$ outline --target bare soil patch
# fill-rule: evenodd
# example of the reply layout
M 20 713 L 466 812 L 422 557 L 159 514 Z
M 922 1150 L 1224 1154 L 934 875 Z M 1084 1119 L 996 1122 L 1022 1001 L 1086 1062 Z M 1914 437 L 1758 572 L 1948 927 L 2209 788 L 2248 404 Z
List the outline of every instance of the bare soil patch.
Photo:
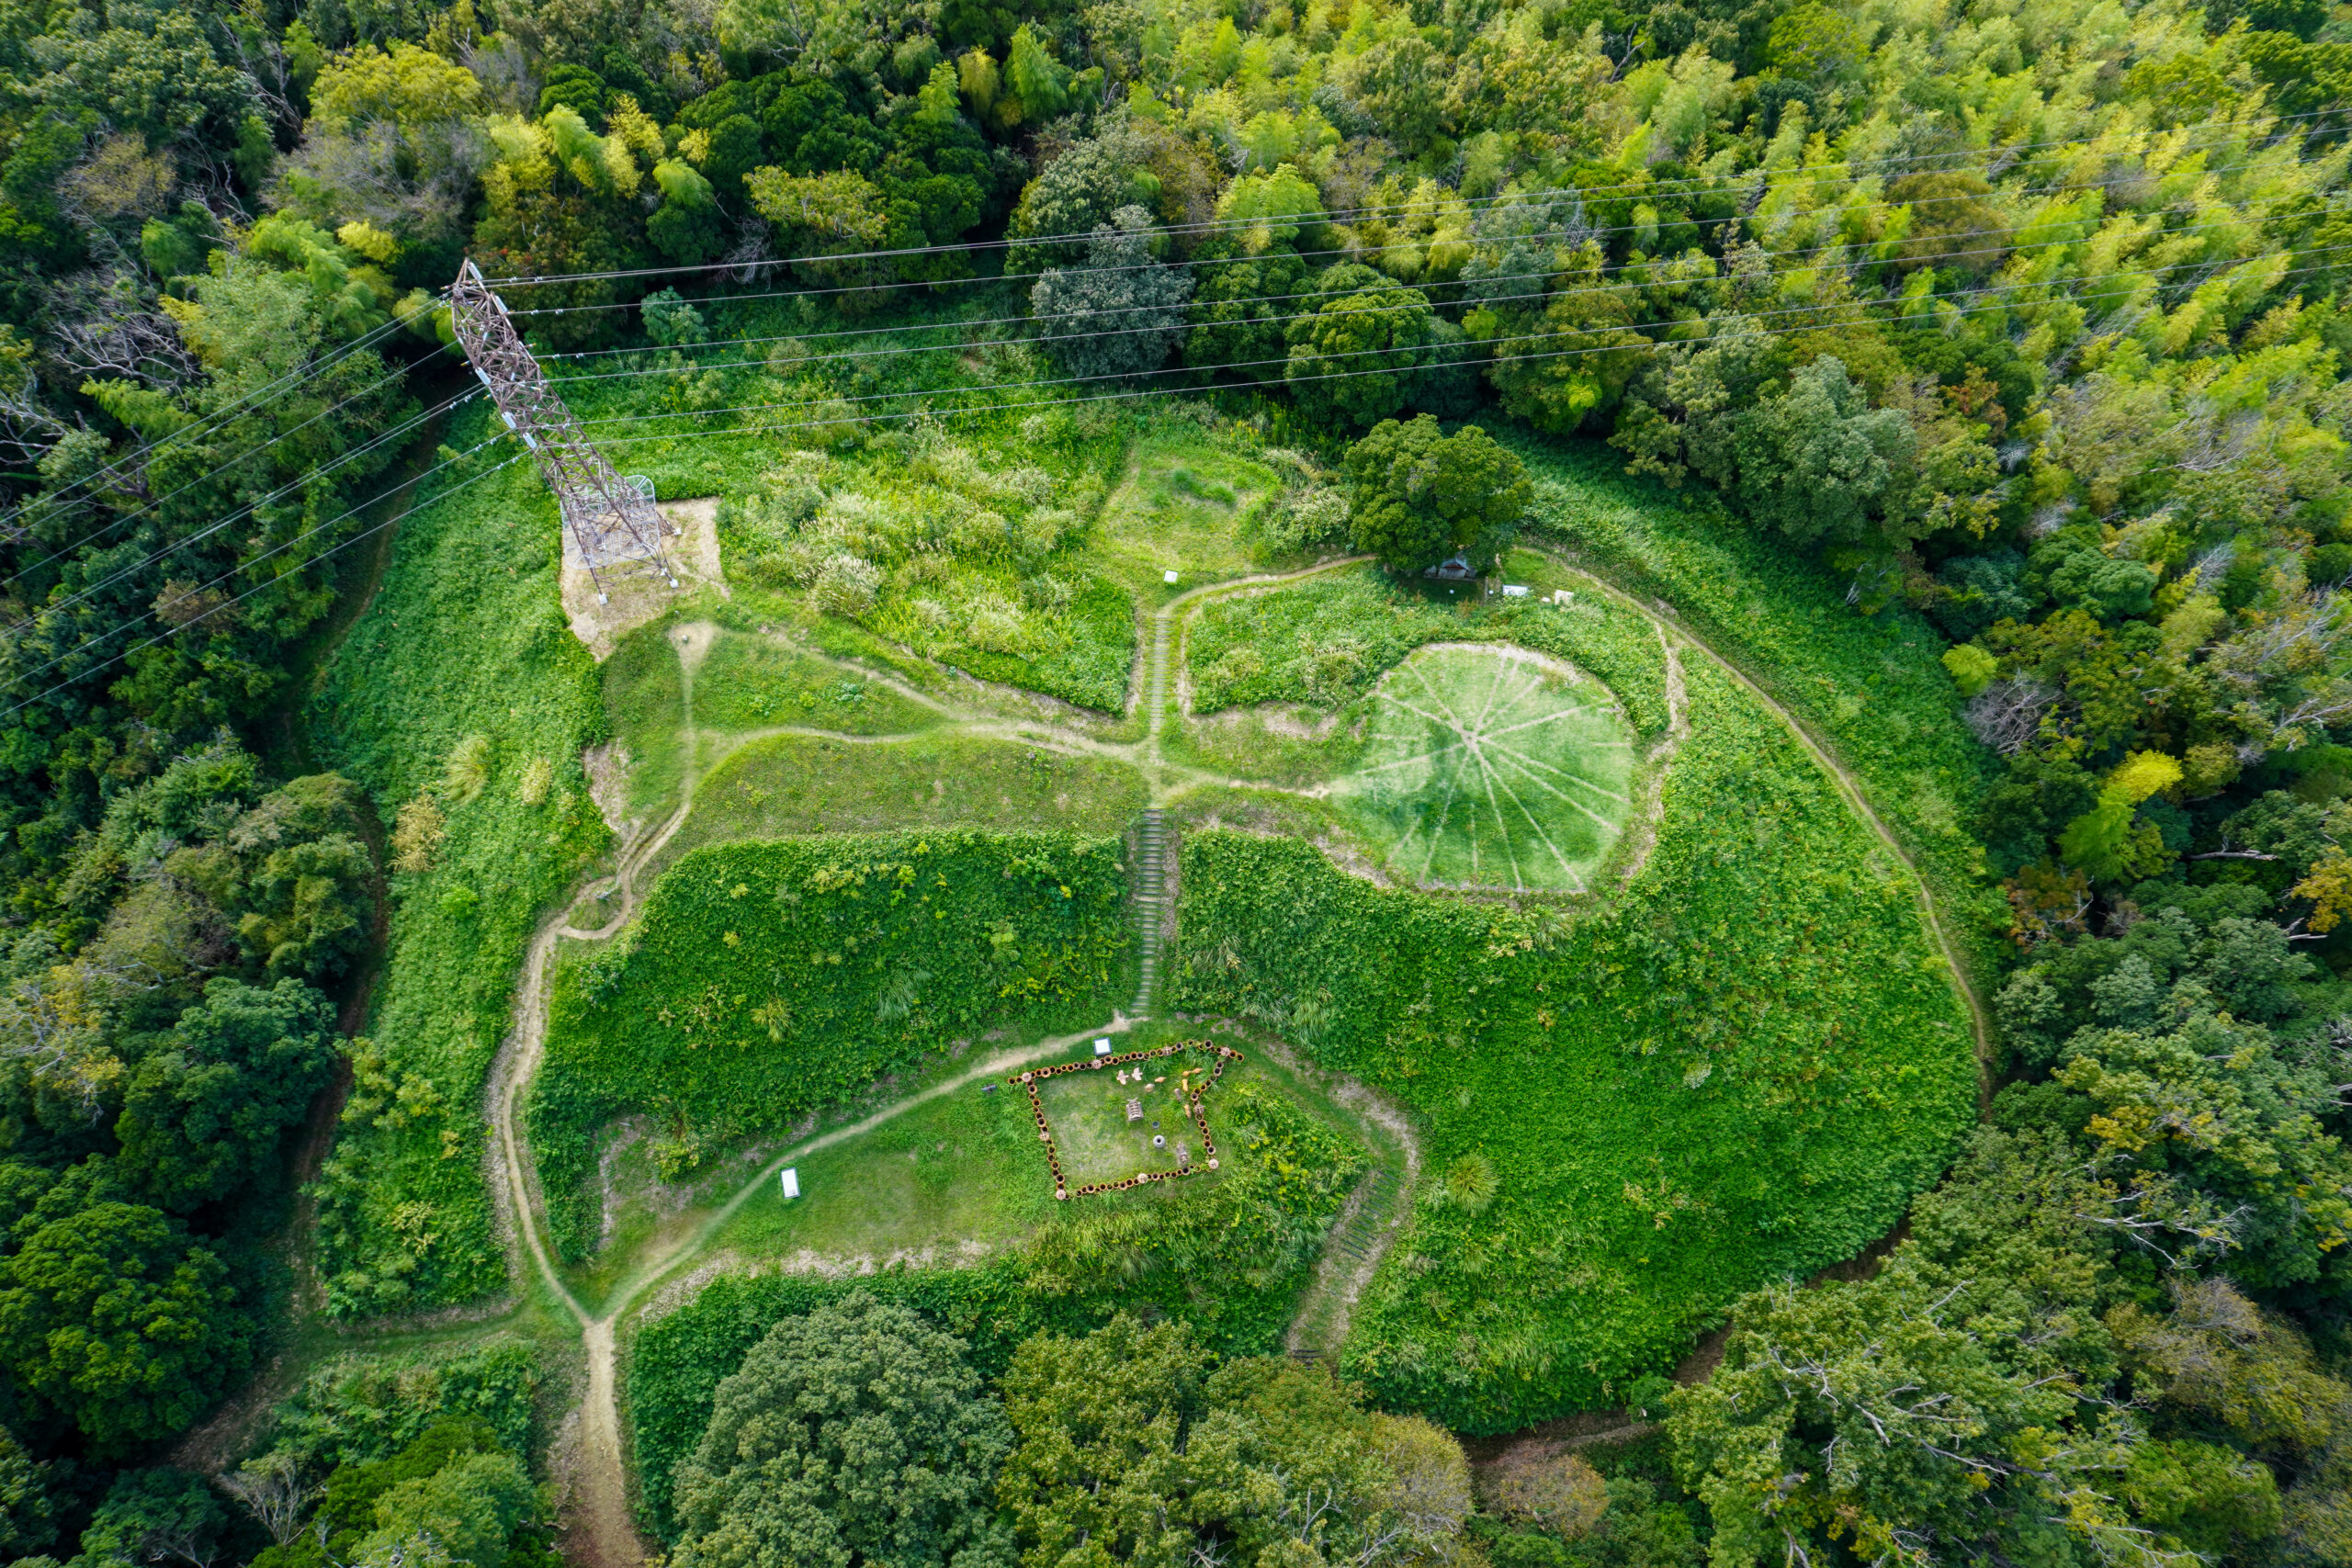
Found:
M 625 633 L 665 615 L 684 592 L 706 585 L 730 598 L 724 580 L 716 529 L 717 497 L 707 497 L 658 503 L 665 525 L 664 552 L 680 585 L 675 590 L 647 563 L 631 563 L 600 570 L 605 601 L 600 604 L 596 576 L 592 576 L 569 529 L 563 532 L 562 603 L 572 630 L 599 663 L 609 657 Z

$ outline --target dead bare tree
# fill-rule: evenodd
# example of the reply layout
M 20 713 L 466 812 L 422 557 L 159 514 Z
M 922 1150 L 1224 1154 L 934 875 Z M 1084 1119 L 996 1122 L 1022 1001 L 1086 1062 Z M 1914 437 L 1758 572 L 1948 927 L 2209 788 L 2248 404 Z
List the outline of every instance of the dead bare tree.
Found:
M 2043 719 L 2059 701 L 2056 690 L 2029 677 L 2016 677 L 1994 682 L 1969 702 L 1963 716 L 1982 742 L 2006 756 L 2016 755 L 2039 736 Z
M 281 1450 L 274 1450 L 266 1456 L 246 1461 L 238 1473 L 220 1477 L 217 1483 L 248 1510 L 279 1547 L 288 1545 L 300 1536 L 310 1505 L 322 1495 L 323 1488 L 310 1481 L 297 1458 Z
M 182 342 L 176 325 L 156 310 L 146 282 L 130 269 L 119 267 L 86 271 L 61 282 L 51 292 L 51 304 L 58 323 L 51 332 L 51 354 L 62 368 L 76 378 L 108 378 L 130 380 L 159 388 L 179 387 L 198 376 L 201 366 Z

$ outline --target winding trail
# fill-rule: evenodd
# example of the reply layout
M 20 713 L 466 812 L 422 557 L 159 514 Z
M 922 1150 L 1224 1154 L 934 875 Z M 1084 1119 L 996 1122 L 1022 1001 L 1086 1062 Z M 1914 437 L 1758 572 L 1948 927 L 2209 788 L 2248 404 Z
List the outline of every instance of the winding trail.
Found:
M 649 1292 L 706 1250 L 729 1219 L 786 1166 L 981 1079 L 1003 1075 L 1102 1034 L 1124 1032 L 1149 1013 L 1156 995 L 1161 939 L 1171 915 L 1170 847 L 1159 806 L 1146 810 L 1137 836 L 1137 905 L 1144 959 L 1132 1008 L 1102 1025 L 998 1054 L 854 1122 L 800 1141 L 775 1156 L 696 1227 L 642 1263 L 592 1308 L 566 1283 L 544 1232 L 543 1201 L 519 1121 L 519 1107 L 545 1058 L 548 975 L 558 942 L 609 941 L 637 915 L 644 895 L 639 882 L 693 814 L 704 758 L 693 715 L 693 682 L 715 628 L 695 624 L 673 632 L 682 669 L 682 769 L 679 805 L 654 832 L 625 844 L 612 879 L 613 911 L 603 925 L 585 931 L 570 922 L 571 905 L 544 922 L 529 944 L 515 1002 L 514 1026 L 493 1066 L 485 1102 L 496 1155 L 493 1180 L 516 1252 L 515 1268 L 536 1275 L 550 1298 L 580 1328 L 588 1370 L 569 1481 L 573 1498 L 562 1542 L 568 1559 L 591 1568 L 639 1568 L 650 1555 L 633 1517 L 618 1399 L 618 1344 L 625 1317 Z M 888 684 L 942 716 L 950 728 L 1027 744 L 1121 758 L 1146 773 L 1155 803 L 1166 796 L 1170 781 L 1242 783 L 1166 762 L 1159 744 L 1168 717 L 1173 644 L 1182 612 L 1212 597 L 1287 583 L 1356 564 L 1365 558 L 1348 558 L 1301 570 L 1211 583 L 1171 598 L 1153 615 L 1146 731 L 1141 742 L 1114 743 L 1041 721 L 1012 719 L 959 706 L 887 677 Z M 707 760 L 713 766 L 748 742 L 773 734 L 875 743 L 912 737 L 852 736 L 795 725 L 737 734 Z
M 1107 1033 L 1122 1032 L 1149 1016 L 1157 997 L 1163 942 L 1172 929 L 1175 862 L 1162 807 L 1176 795 L 1203 784 L 1269 788 L 1166 760 L 1161 744 L 1172 705 L 1188 706 L 1175 673 L 1193 611 L 1213 598 L 1283 585 L 1363 563 L 1356 556 L 1299 570 L 1216 581 L 1172 597 L 1152 613 L 1142 737 L 1118 742 L 1049 722 L 967 708 L 886 676 L 879 678 L 942 716 L 946 728 L 1033 746 L 1124 760 L 1146 776 L 1148 805 L 1137 828 L 1136 888 L 1142 965 L 1133 1004 L 1103 1025 L 996 1054 L 854 1121 L 801 1140 L 775 1156 L 695 1228 L 652 1253 L 592 1307 L 566 1283 L 543 1230 L 543 1208 L 517 1111 L 545 1057 L 548 980 L 558 942 L 608 941 L 636 917 L 644 895 L 639 884 L 694 812 L 702 746 L 692 718 L 693 677 L 715 627 L 682 626 L 674 635 L 683 671 L 682 771 L 678 806 L 655 830 L 624 842 L 607 894 L 615 905 L 605 924 L 586 931 L 571 924 L 571 906 L 547 919 L 532 939 L 516 994 L 514 1029 L 493 1065 L 485 1107 L 492 1130 L 492 1182 L 509 1227 L 512 1265 L 519 1284 L 532 1273 L 581 1333 L 588 1371 L 568 1479 L 573 1497 L 562 1542 L 567 1558 L 588 1568 L 639 1568 L 651 1555 L 634 1521 L 618 1399 L 618 1343 L 630 1311 L 709 1247 L 726 1224 L 788 1163 L 866 1133 L 918 1106 Z M 1403 1180 L 1384 1191 L 1378 1168 L 1357 1186 L 1334 1224 L 1284 1343 L 1287 1352 L 1309 1359 L 1334 1353 L 1344 1340 L 1354 1305 L 1404 1229 L 1423 1164 L 1418 1137 L 1404 1112 L 1359 1083 L 1318 1072 L 1333 1098 L 1393 1135 L 1403 1156 Z M 1980 1086 L 1987 1086 L 1988 1020 L 1939 919 L 1926 877 L 1869 805 L 1857 781 L 1794 716 L 1661 605 L 1644 604 L 1585 569 L 1551 556 L 1556 565 L 1657 624 L 1668 667 L 1670 729 L 1648 756 L 1653 776 L 1643 813 L 1648 839 L 1630 859 L 1623 880 L 1637 874 L 1654 842 L 1667 764 L 1689 730 L 1678 643 L 1702 652 L 1781 720 L 1830 776 L 1842 795 L 1914 880 L 1925 923 L 1976 1024 Z M 734 734 L 706 761 L 712 766 L 763 735 L 800 735 L 876 744 L 911 736 L 853 736 L 798 726 Z M 1270 1047 L 1295 1070 L 1306 1071 L 1278 1043 Z

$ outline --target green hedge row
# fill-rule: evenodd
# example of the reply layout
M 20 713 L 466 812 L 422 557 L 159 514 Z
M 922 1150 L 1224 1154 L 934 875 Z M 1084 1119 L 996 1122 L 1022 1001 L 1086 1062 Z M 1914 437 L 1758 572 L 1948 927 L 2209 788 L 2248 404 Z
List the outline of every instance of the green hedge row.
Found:
M 928 832 L 709 845 L 686 855 L 656 884 L 634 930 L 600 953 L 560 969 L 552 987 L 547 1055 L 530 1108 L 534 1142 L 556 1242 L 566 1258 L 584 1257 L 594 1234 L 582 1190 L 591 1171 L 594 1127 L 621 1111 L 654 1111 L 699 1142 L 775 1128 L 961 1036 L 1015 1024 L 1077 1027 L 1102 1019 L 1132 992 L 1134 936 L 1121 841 L 1059 833 Z
M 1419 1212 L 1356 1315 L 1343 1363 L 1392 1406 L 1425 1411 L 1463 1431 L 1508 1431 L 1569 1410 L 1613 1404 L 1632 1378 L 1669 1365 L 1743 1289 L 1853 1256 L 1898 1221 L 1911 1194 L 1935 1179 L 1973 1117 L 1975 1078 L 1967 1014 L 1923 933 L 1913 885 L 1792 739 L 1719 671 L 1700 664 L 1688 674 L 1695 730 L 1668 773 L 1659 842 L 1634 888 L 1584 919 L 1374 888 L 1298 840 L 1207 831 L 1186 839 L 1172 1007 L 1248 1013 L 1286 1031 L 1325 1064 L 1364 1077 L 1411 1107 L 1425 1129 L 1427 1168 Z

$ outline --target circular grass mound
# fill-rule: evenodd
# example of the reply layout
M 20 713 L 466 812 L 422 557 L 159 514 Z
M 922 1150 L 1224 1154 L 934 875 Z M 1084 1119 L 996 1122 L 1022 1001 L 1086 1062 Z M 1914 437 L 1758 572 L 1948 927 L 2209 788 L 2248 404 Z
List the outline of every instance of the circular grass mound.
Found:
M 1576 893 L 1587 890 L 1616 843 L 1628 813 L 1635 754 L 1633 732 L 1615 699 L 1596 682 L 1565 662 L 1512 646 L 1443 644 L 1422 648 L 1384 676 L 1373 694 L 1364 748 L 1352 768 L 1332 784 L 1331 797 L 1384 851 L 1391 873 L 1422 886 Z

